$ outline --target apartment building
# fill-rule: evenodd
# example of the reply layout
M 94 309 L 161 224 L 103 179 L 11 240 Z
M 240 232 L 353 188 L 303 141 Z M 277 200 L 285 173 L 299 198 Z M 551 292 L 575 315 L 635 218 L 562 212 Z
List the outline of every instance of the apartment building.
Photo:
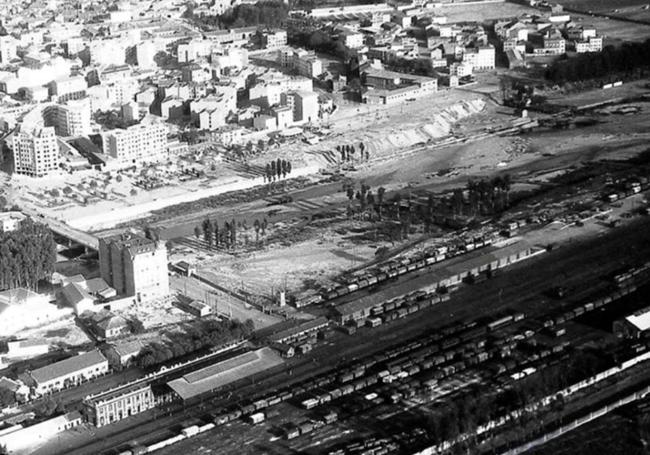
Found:
M 169 289 L 167 263 L 167 251 L 164 243 L 155 241 L 130 233 L 125 233 L 99 239 L 100 276 L 122 296 L 135 296 L 138 301 L 143 301 L 168 295 Z
M 137 124 L 124 129 L 116 129 L 103 133 L 103 145 L 104 153 L 124 163 L 130 163 L 135 164 L 157 162 L 165 158 L 165 152 L 167 144 L 167 128 L 161 124 L 155 124 L 149 125 Z
M 38 126 L 23 129 L 21 125 L 18 130 L 13 133 L 11 142 L 13 151 L 14 171 L 16 174 L 25 175 L 32 177 L 43 177 L 59 170 L 60 156 L 54 127 L 42 127 Z
M 276 49 L 287 45 L 287 34 L 286 30 L 273 30 L 271 31 L 267 31 L 261 32 L 261 40 L 262 44 L 265 49 Z
M 53 126 L 57 135 L 62 136 L 85 136 L 91 133 L 91 121 L 90 100 L 87 98 L 76 100 L 71 100 L 64 104 L 54 104 L 46 107 L 43 111 L 45 126 Z
M 468 48 L 466 48 L 463 57 L 463 61 L 473 67 L 474 71 L 482 71 L 495 69 L 495 48 L 491 45 L 483 46 Z

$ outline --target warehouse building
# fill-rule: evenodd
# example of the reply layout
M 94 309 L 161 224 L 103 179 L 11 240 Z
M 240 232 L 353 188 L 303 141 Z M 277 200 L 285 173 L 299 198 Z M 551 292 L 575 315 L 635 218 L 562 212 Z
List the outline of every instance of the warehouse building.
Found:
M 268 340 L 274 343 L 278 343 L 289 344 L 299 340 L 326 327 L 329 323 L 327 317 L 320 317 L 307 321 L 272 334 L 268 336 Z
M 618 337 L 625 338 L 640 338 L 646 335 L 650 327 L 650 307 L 646 307 L 613 323 L 613 331 Z

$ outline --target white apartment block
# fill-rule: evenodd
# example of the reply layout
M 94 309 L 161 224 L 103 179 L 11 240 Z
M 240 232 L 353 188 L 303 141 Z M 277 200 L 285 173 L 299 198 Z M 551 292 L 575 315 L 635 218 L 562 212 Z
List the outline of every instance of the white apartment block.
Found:
M 9 62 L 17 57 L 16 50 L 17 52 L 17 41 L 14 37 L 10 35 L 0 36 L 0 64 L 4 65 L 9 63 Z
M 155 63 L 154 59 L 156 52 L 156 47 L 152 41 L 145 41 L 136 45 L 136 55 L 138 67 L 142 69 L 153 69 L 157 68 L 157 64 Z
M 177 61 L 180 63 L 187 63 L 192 62 L 202 57 L 206 57 L 210 55 L 215 44 L 211 41 L 207 40 L 192 40 L 188 43 L 184 44 L 179 44 L 177 50 Z
M 91 125 L 91 120 L 90 101 L 87 97 L 83 99 L 68 101 L 65 105 L 55 104 L 46 107 L 43 112 L 46 126 L 54 126 L 56 134 L 60 136 L 86 136 L 92 132 Z
M 136 80 L 131 78 L 124 78 L 113 82 L 106 83 L 102 82 L 100 85 L 95 85 L 87 89 L 87 93 L 90 99 L 90 104 L 91 112 L 95 112 L 98 110 L 109 110 L 116 105 L 121 105 L 129 102 L 133 100 L 138 89 L 138 84 Z
M 219 128 L 226 125 L 227 112 L 224 116 L 224 111 L 215 107 L 214 109 L 204 109 L 198 113 L 199 125 L 199 130 L 207 130 L 211 131 Z
M 55 172 L 59 169 L 60 158 L 58 146 L 54 127 L 37 127 L 32 130 L 22 131 L 23 130 L 14 131 L 12 139 L 12 147 L 15 173 L 32 177 L 43 177 Z
M 358 49 L 364 47 L 364 39 L 363 34 L 345 29 L 347 30 L 342 30 L 339 34 L 339 39 L 342 40 L 345 45 L 346 46 L 351 49 Z
M 104 153 L 118 160 L 123 163 L 136 164 L 157 162 L 165 158 L 165 153 L 167 145 L 167 128 L 163 125 L 158 124 L 148 125 L 137 124 L 124 129 L 118 129 L 112 130 L 103 134 L 103 145 Z
M 542 54 L 559 55 L 564 54 L 566 50 L 566 42 L 564 38 L 558 33 L 547 33 L 543 39 L 544 48 Z
M 72 99 L 78 99 L 85 96 L 88 85 L 84 77 L 78 76 L 70 77 L 53 81 L 50 86 L 50 94 L 58 99 L 58 101 L 66 101 Z
M 575 44 L 577 54 L 578 53 L 599 52 L 602 51 L 603 45 L 603 38 L 599 36 L 594 37 L 590 37 L 585 41 L 577 41 Z
M 130 233 L 124 233 L 99 239 L 99 256 L 101 277 L 122 296 L 134 296 L 139 302 L 167 296 L 169 292 L 167 252 L 164 242 L 158 242 Z
M 316 57 L 314 53 L 301 49 L 292 49 L 291 48 L 281 50 L 279 54 L 281 67 L 292 69 L 302 76 L 310 78 L 314 78 L 323 73 L 322 61 Z
M 482 71 L 485 70 L 491 70 L 495 69 L 495 48 L 491 45 L 487 46 L 481 46 L 473 48 L 466 48 L 463 57 L 463 62 L 471 65 L 474 70 Z
M 266 31 L 262 33 L 262 44 L 264 48 L 269 49 L 276 49 L 287 45 L 287 32 L 284 30 L 275 30 L 273 31 Z
M 318 119 L 319 109 L 318 96 L 315 92 L 301 91 L 291 91 L 282 95 L 282 102 L 292 109 L 294 123 L 307 122 L 314 122 Z

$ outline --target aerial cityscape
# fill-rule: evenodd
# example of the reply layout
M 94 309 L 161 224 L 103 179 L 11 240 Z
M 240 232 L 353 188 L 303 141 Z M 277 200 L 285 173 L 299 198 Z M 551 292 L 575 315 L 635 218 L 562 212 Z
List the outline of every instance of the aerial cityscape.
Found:
M 534 455 L 650 455 L 650 13 L 648 0 L 190 0 L 0 0 L 0 455 L 274 454 L 343 455 L 529 454 Z

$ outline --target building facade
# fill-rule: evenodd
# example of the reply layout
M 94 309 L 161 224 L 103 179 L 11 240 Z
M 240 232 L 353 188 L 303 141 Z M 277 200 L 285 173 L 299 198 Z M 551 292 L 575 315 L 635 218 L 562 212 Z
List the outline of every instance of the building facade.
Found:
M 97 427 L 108 425 L 153 408 L 157 403 L 150 385 L 148 384 L 137 384 L 133 386 L 121 388 L 96 396 L 87 398 L 83 402 L 84 413 L 88 421 Z

